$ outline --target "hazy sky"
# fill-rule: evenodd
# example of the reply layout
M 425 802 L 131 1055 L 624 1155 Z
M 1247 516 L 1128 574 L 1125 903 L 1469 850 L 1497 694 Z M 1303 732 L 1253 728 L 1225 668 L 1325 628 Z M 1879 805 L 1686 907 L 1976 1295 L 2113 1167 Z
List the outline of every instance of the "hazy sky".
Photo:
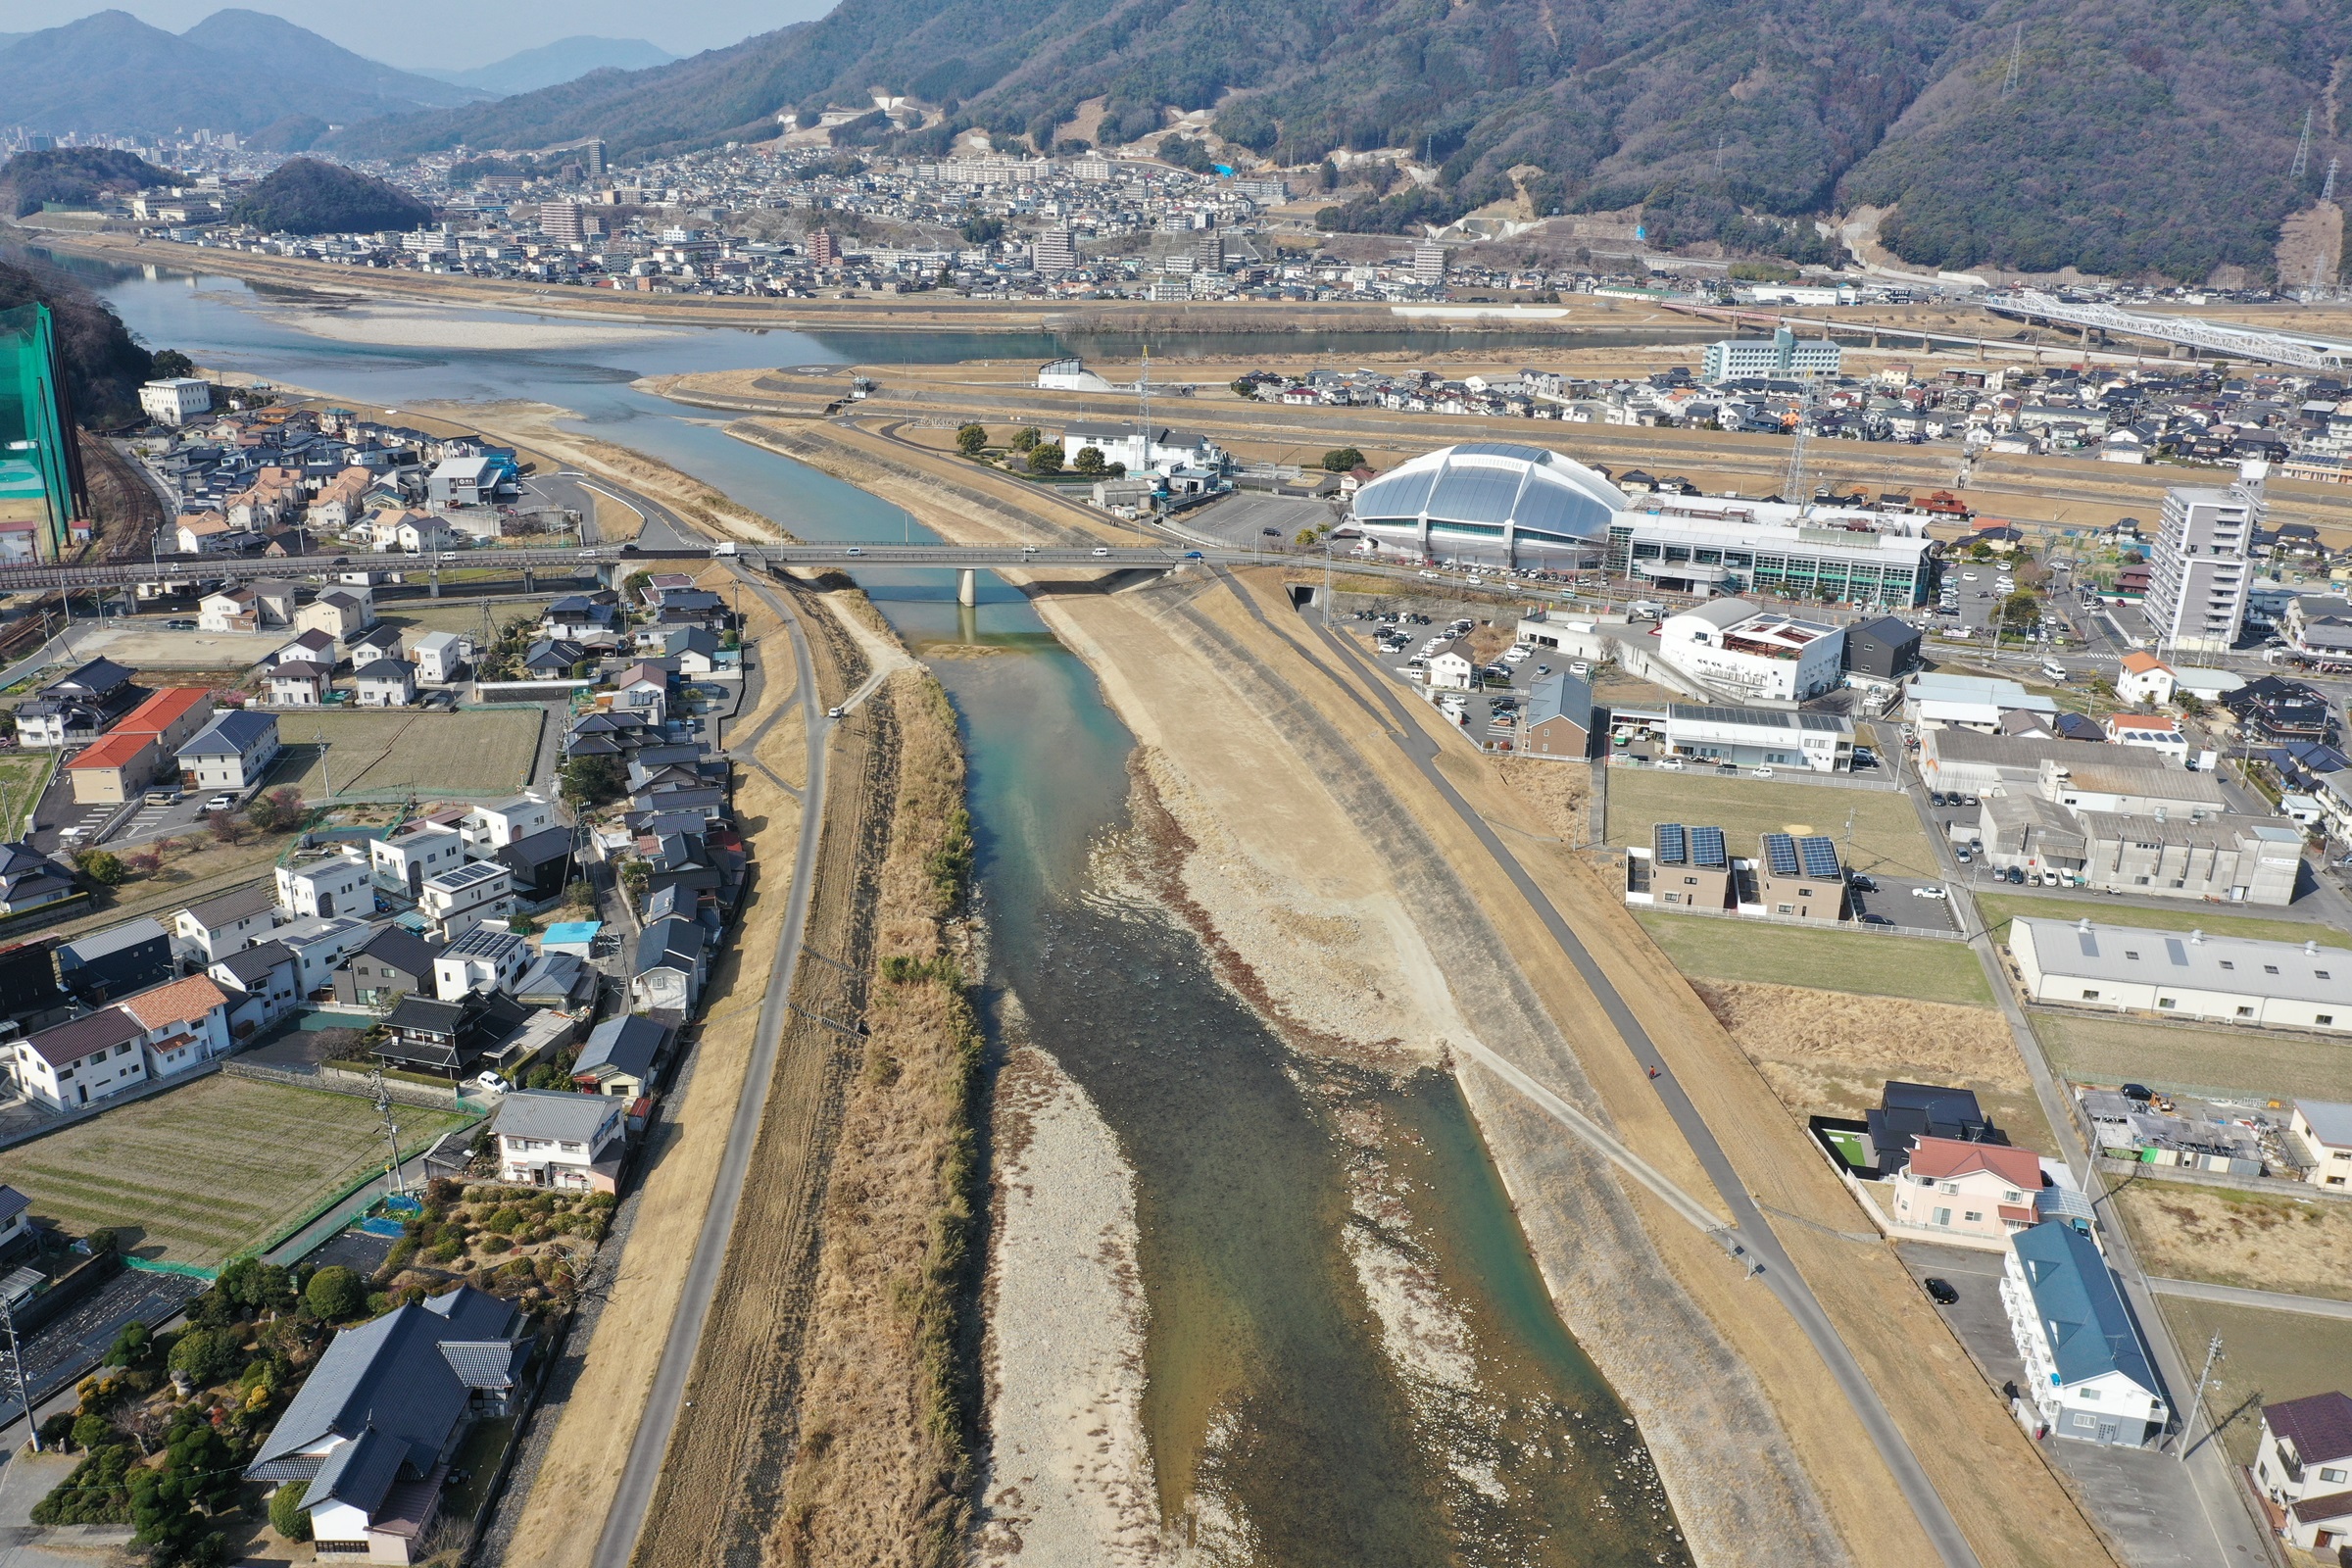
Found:
M 396 66 L 469 69 L 563 36 L 585 34 L 645 39 L 682 56 L 723 45 L 829 11 L 834 0 L 663 0 L 656 6 L 633 0 L 408 0 L 396 6 L 362 5 L 348 0 L 234 0 L 243 8 L 280 15 L 365 56 Z M 0 31 L 17 32 L 51 27 L 105 9 L 124 9 L 150 24 L 177 33 L 229 4 L 227 0 L 123 0 L 112 7 L 87 0 L 0 0 Z

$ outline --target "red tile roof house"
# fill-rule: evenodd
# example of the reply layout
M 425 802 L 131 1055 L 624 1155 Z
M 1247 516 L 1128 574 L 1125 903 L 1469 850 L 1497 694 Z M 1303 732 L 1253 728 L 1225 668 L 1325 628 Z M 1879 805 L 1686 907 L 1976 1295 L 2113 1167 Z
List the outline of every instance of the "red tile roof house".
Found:
M 2251 1474 L 2257 1489 L 2272 1506 L 2275 1527 L 2296 1546 L 2316 1552 L 2352 1543 L 2352 1397 L 2336 1391 L 2265 1406 Z
M 226 994 L 207 976 L 192 976 L 153 987 L 93 1012 L 38 1032 L 16 1044 L 13 1072 L 27 1097 L 54 1110 L 75 1109 L 186 1071 L 230 1050 Z
M 2035 1199 L 2045 1182 L 2038 1157 L 2030 1150 L 1931 1136 L 1918 1138 L 1905 1164 L 1890 1180 L 1892 1218 L 1899 1232 L 1990 1250 L 2007 1250 L 2010 1235 L 2036 1224 Z
M 233 1042 L 228 1018 L 229 995 L 210 976 L 196 975 L 174 980 L 133 995 L 115 1004 L 145 1030 L 145 1052 L 150 1077 L 171 1078 L 229 1052 Z

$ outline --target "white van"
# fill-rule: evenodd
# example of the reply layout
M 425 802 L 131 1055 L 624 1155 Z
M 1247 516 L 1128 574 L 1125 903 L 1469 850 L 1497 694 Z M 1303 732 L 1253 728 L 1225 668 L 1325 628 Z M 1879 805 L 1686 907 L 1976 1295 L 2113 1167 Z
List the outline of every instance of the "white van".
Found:
M 2041 666 L 2043 674 L 2052 681 L 2063 682 L 2069 678 L 2070 672 L 2066 667 L 2053 661 L 2045 661 Z

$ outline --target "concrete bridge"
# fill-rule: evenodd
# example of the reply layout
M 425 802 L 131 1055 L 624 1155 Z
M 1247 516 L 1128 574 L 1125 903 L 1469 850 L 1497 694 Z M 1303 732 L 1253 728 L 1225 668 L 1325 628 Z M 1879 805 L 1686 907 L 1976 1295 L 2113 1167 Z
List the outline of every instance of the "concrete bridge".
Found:
M 715 559 L 735 561 L 755 569 L 897 566 L 958 570 L 960 602 L 971 604 L 978 570 L 1029 567 L 1092 568 L 1105 571 L 1171 570 L 1187 564 L 1250 564 L 1278 559 L 1309 565 L 1322 560 L 1319 553 L 1150 546 L 900 545 L 822 542 L 786 544 L 726 543 L 688 547 L 601 546 L 584 549 L 517 549 L 423 553 L 321 553 L 286 557 L 167 556 L 142 563 L 79 565 L 13 565 L 0 567 L 0 592 L 51 592 L 154 583 L 239 584 L 268 579 L 371 572 L 426 577 L 436 595 L 445 571 L 518 570 L 528 583 L 538 574 L 574 577 L 592 574 L 610 586 L 637 571 L 691 567 Z M 1412 577 L 1414 568 L 1348 561 L 1340 564 L 1349 572 Z

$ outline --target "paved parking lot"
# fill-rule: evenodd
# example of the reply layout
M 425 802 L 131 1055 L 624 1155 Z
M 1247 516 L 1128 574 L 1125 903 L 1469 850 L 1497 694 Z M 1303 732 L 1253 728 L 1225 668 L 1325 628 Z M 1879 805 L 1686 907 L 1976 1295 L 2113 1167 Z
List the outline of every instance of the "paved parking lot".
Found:
M 1900 928 L 1943 932 L 1958 929 L 1949 899 L 1936 899 L 1918 895 L 1913 890 L 1925 886 L 1943 886 L 1936 880 L 1875 875 L 1867 879 L 1870 889 L 1857 887 L 1850 891 L 1850 900 L 1856 918 L 1874 925 L 1882 921 Z
M 2100 1447 L 2090 1443 L 2049 1438 L 2038 1445 L 2078 1487 L 2094 1516 L 2116 1541 L 2131 1568 L 2211 1568 L 2218 1562 L 2253 1562 L 2251 1555 L 2223 1557 L 2213 1523 L 2206 1518 L 2196 1488 L 2185 1484 L 2178 1458 L 2170 1451 Z M 1939 1277 L 1957 1289 L 1959 1300 L 1936 1309 L 1987 1379 L 1986 1397 L 2000 1398 L 2002 1386 L 2025 1376 L 1997 1290 L 2004 1254 L 1905 1241 L 1895 1248 L 1914 1278 Z

